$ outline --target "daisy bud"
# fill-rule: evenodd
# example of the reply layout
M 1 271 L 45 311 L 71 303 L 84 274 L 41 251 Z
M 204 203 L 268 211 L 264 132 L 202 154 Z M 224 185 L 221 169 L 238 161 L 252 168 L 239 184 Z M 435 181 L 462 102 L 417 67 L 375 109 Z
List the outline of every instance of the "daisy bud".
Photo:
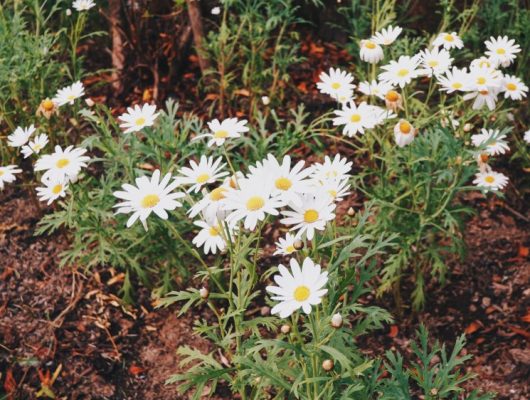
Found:
M 399 147 L 403 147 L 411 143 L 414 139 L 414 137 L 416 132 L 415 128 L 406 120 L 402 119 L 394 126 L 394 134 L 396 143 Z
M 322 368 L 326 371 L 330 371 L 332 370 L 334 366 L 334 362 L 330 359 L 325 359 L 322 364 Z
M 331 325 L 332 327 L 337 329 L 341 327 L 343 324 L 343 319 L 340 313 L 337 313 L 333 315 L 331 321 Z
M 36 115 L 39 116 L 41 115 L 48 119 L 54 114 L 58 114 L 58 108 L 56 104 L 53 100 L 47 98 L 43 100 L 42 101 L 37 110 Z
M 455 159 L 455 164 L 457 165 L 461 165 L 463 160 L 461 156 L 457 156 Z
M 395 112 L 399 109 L 402 109 L 402 105 L 403 103 L 401 95 L 396 91 L 392 90 L 389 90 L 385 96 L 385 102 L 387 109 L 389 109 Z
M 73 15 L 72 14 L 72 13 L 71 9 L 67 9 L 66 11 L 66 15 L 69 16 Z
M 470 132 L 473 128 L 473 124 L 469 123 L 466 123 L 463 128 L 464 132 Z
M 351 206 L 347 211 L 348 216 L 353 217 L 355 215 L 355 211 Z
M 283 334 L 289 334 L 291 330 L 291 329 L 290 325 L 289 325 L 286 324 L 282 325 L 280 329 Z
M 270 98 L 267 96 L 262 96 L 261 99 L 263 104 L 266 106 L 270 104 Z
M 85 102 L 88 107 L 92 107 L 96 104 L 95 103 L 91 98 L 87 98 L 86 97 Z
M 207 288 L 203 287 L 199 290 L 200 297 L 203 299 L 207 299 L 209 296 L 209 290 Z
M 301 240 L 297 240 L 293 243 L 293 247 L 297 250 L 300 250 L 304 248 L 304 244 Z
M 270 307 L 266 306 L 263 306 L 260 311 L 260 312 L 262 316 L 266 316 L 270 314 Z
M 430 392 L 432 396 L 437 396 L 438 392 L 439 391 L 435 388 L 432 388 Z
M 221 11 L 221 8 L 217 6 L 211 9 L 211 14 L 214 15 L 219 15 Z
M 489 158 L 488 154 L 484 153 L 482 153 L 481 155 L 480 153 L 479 159 L 480 157 L 480 162 L 485 163 L 487 163 L 489 159 Z

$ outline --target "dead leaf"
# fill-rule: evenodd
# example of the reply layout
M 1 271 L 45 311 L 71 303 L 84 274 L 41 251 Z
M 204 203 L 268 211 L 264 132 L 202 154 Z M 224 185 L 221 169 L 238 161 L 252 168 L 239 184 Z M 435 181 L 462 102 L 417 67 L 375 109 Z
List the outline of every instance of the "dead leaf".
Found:
M 390 331 L 388 335 L 388 336 L 392 338 L 396 337 L 399 331 L 399 329 L 397 325 L 393 325 L 390 327 Z
M 519 257 L 524 258 L 528 257 L 529 253 L 529 248 L 524 246 L 520 246 L 518 251 L 518 255 Z
M 481 322 L 476 320 L 477 321 L 473 321 L 465 330 L 464 333 L 467 335 L 469 335 L 477 331 L 482 328 L 482 324 Z
M 234 94 L 242 96 L 248 97 L 250 96 L 250 92 L 246 89 L 239 89 L 234 91 Z
M 135 376 L 140 374 L 144 372 L 144 370 L 142 367 L 135 365 L 137 364 L 132 364 L 129 368 L 129 370 L 130 374 L 135 375 Z

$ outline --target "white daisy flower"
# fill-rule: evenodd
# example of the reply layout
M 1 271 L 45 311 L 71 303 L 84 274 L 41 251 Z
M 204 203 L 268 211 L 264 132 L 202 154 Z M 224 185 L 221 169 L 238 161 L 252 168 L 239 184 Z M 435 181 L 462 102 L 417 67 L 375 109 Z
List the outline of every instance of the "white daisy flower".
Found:
M 383 28 L 380 32 L 376 32 L 371 40 L 377 44 L 387 46 L 392 44 L 402 32 L 402 28 L 398 26 L 394 27 L 390 24 L 387 28 Z
M 389 83 L 379 82 L 375 80 L 370 81 L 372 82 L 365 81 L 360 83 L 358 88 L 361 93 L 371 96 L 375 96 L 383 100 L 384 100 L 385 96 L 387 92 L 393 89 L 393 85 Z
M 54 153 L 41 156 L 36 162 L 34 169 L 36 171 L 46 171 L 41 179 L 45 180 L 52 179 L 75 180 L 82 168 L 87 166 L 87 161 L 91 158 L 83 155 L 88 151 L 83 148 L 74 148 L 74 146 L 69 146 L 63 150 L 60 146 L 56 145 Z
M 35 125 L 30 125 L 32 126 L 24 128 L 22 127 L 17 127 L 14 132 L 7 137 L 8 141 L 7 144 L 12 147 L 20 147 L 25 145 L 29 140 L 31 136 L 36 130 Z
M 454 66 L 450 71 L 446 71 L 445 74 L 437 77 L 438 83 L 441 87 L 440 90 L 445 91 L 448 93 L 452 93 L 458 91 L 467 91 L 469 84 L 469 75 L 466 68 L 460 69 Z
M 384 53 L 382 47 L 378 44 L 371 40 L 361 40 L 360 47 L 360 58 L 361 60 L 372 64 L 376 64 L 384 58 Z
M 82 82 L 78 81 L 71 85 L 63 88 L 58 91 L 53 101 L 58 107 L 68 104 L 73 105 L 75 100 L 85 95 L 84 87 Z
M 445 32 L 441 32 L 433 42 L 433 47 L 438 47 L 443 46 L 447 51 L 454 48 L 461 49 L 464 45 L 462 39 L 454 32 L 449 33 Z
M 218 220 L 212 219 L 213 220 L 196 221 L 193 223 L 197 226 L 201 228 L 201 229 L 193 239 L 192 242 L 197 248 L 204 247 L 204 253 L 207 254 L 211 253 L 216 255 L 217 251 L 222 252 L 226 247 L 227 243 L 225 239 L 226 234 L 223 227 L 220 224 Z M 233 239 L 233 230 L 230 230 L 230 235 Z
M 399 147 L 403 147 L 411 143 L 414 139 L 416 132 L 415 128 L 407 120 L 401 119 L 394 127 L 394 134 L 396 143 Z
M 479 68 L 494 68 L 498 66 L 489 59 L 489 58 L 482 56 L 482 57 L 472 60 L 470 64 L 470 69 Z
M 434 74 L 434 75 L 438 76 L 448 71 L 451 66 L 453 59 L 450 55 L 448 50 L 436 47 L 431 50 L 426 49 L 419 53 L 420 55 L 421 65 L 424 69 L 424 74 L 430 77 Z
M 258 179 L 244 179 L 238 181 L 239 189 L 232 189 L 226 193 L 226 199 L 224 200 L 223 209 L 232 212 L 225 218 L 229 225 L 235 225 L 238 221 L 243 220 L 245 229 L 254 230 L 258 222 L 264 220 L 267 214 L 274 215 L 278 215 L 278 208 L 283 206 L 282 200 L 278 197 L 271 196 L 272 190 L 272 185 L 266 184 Z
M 185 196 L 185 194 L 180 192 L 172 192 L 178 187 L 178 183 L 175 179 L 170 184 L 171 174 L 166 174 L 160 181 L 160 170 L 156 169 L 150 178 L 144 176 L 140 177 L 135 180 L 136 186 L 129 184 L 122 184 L 122 191 L 117 191 L 112 194 L 123 201 L 115 205 L 116 210 L 115 214 L 127 214 L 132 213 L 127 222 L 126 226 L 130 228 L 139 218 L 146 231 L 147 227 L 146 221 L 152 212 L 164 220 L 168 218 L 167 210 L 171 211 L 183 204 L 176 200 Z
M 63 179 L 52 178 L 46 181 L 43 181 L 44 187 L 37 187 L 36 190 L 40 201 L 47 201 L 47 205 L 49 205 L 56 200 L 61 197 L 65 197 L 68 186 L 68 181 Z
M 358 106 L 353 102 L 344 103 L 341 110 L 335 110 L 336 117 L 333 120 L 333 126 L 339 126 L 344 125 L 342 132 L 342 134 L 349 137 L 353 137 L 356 133 L 364 134 L 365 129 L 370 129 L 377 125 L 377 121 L 375 117 L 374 108 L 365 102 L 360 103 Z
M 293 235 L 289 233 L 287 233 L 285 237 L 286 238 L 279 238 L 278 240 L 275 244 L 277 248 L 275 252 L 274 251 L 274 255 L 289 255 L 294 253 L 297 251 L 295 247 L 295 242 L 298 240 L 295 235 Z
M 228 138 L 237 138 L 241 137 L 241 134 L 249 131 L 249 128 L 246 126 L 247 120 L 238 121 L 238 118 L 229 118 L 220 122 L 217 118 L 207 123 L 211 133 L 196 136 L 193 140 L 198 140 L 206 137 L 210 138 L 207 144 L 209 148 L 214 145 L 219 146 L 223 145 Z
M 120 128 L 124 129 L 124 133 L 131 133 L 141 131 L 143 128 L 153 126 L 154 123 L 159 114 L 160 113 L 156 113 L 156 105 L 144 104 L 140 107 L 139 105 L 134 105 L 134 107 L 128 107 L 127 112 L 119 116 L 118 119 L 123 122 L 120 124 Z
M 464 95 L 463 100 L 469 100 L 474 99 L 474 102 L 472 106 L 473 110 L 478 110 L 486 106 L 492 112 L 495 108 L 499 91 L 497 88 L 493 88 L 489 90 L 485 90 L 475 91 Z
M 301 308 L 307 314 L 311 313 L 312 307 L 321 303 L 321 298 L 327 293 L 327 289 L 323 289 L 328 280 L 328 273 L 321 271 L 320 265 L 316 264 L 308 257 L 303 260 L 302 269 L 294 257 L 290 262 L 291 272 L 281 264 L 278 266 L 279 274 L 274 276 L 274 280 L 278 286 L 267 286 L 266 290 L 274 295 L 272 299 L 281 302 L 272 307 L 271 314 L 279 314 L 280 319 L 289 317 L 292 313 Z
M 323 182 L 330 179 L 344 179 L 349 178 L 351 169 L 353 163 L 348 161 L 346 157 L 342 158 L 340 154 L 336 154 L 334 158 L 330 160 L 329 156 L 325 156 L 324 163 L 315 163 L 313 166 L 313 171 L 311 175 L 311 178 L 318 181 Z
M 507 184 L 509 179 L 504 174 L 493 171 L 489 170 L 491 171 L 480 172 L 475 175 L 476 179 L 472 182 L 480 188 L 487 190 L 499 190 L 504 188 Z
M 419 62 L 419 57 L 400 56 L 398 60 L 393 60 L 388 64 L 380 68 L 385 71 L 379 74 L 379 80 L 398 86 L 402 88 L 409 83 L 415 78 L 419 76 L 421 72 L 418 68 Z
M 317 83 L 317 87 L 321 93 L 326 94 L 338 101 L 343 97 L 351 97 L 355 86 L 353 83 L 354 79 L 350 73 L 338 69 L 330 68 L 329 73 L 322 72 L 319 77 L 320 81 Z
M 386 108 L 395 112 L 399 109 L 403 109 L 403 101 L 402 97 L 397 91 L 393 90 L 389 90 L 385 95 L 384 99 L 385 101 Z
M 504 68 L 508 66 L 516 59 L 516 54 L 520 52 L 521 50 L 520 46 L 512 39 L 510 39 L 506 36 L 500 37 L 495 38 L 491 37 L 485 43 L 487 50 L 485 53 L 490 59 L 494 63 L 497 65 L 501 64 Z
M 509 147 L 506 138 L 506 134 L 501 134 L 500 130 L 486 129 L 482 129 L 480 134 L 472 135 L 471 140 L 475 147 L 480 147 L 486 144 L 485 152 L 489 155 L 494 156 L 499 154 L 503 154 L 507 151 L 509 151 Z
M 35 137 L 35 139 L 31 141 L 26 145 L 22 147 L 21 151 L 24 156 L 24 158 L 26 158 L 33 154 L 37 154 L 48 144 L 49 140 L 47 135 L 45 134 L 40 134 L 39 136 Z
M 208 157 L 202 155 L 198 164 L 193 160 L 190 161 L 190 167 L 184 167 L 179 170 L 180 175 L 176 178 L 180 185 L 192 185 L 188 190 L 188 192 L 198 192 L 202 186 L 213 183 L 219 179 L 228 175 L 228 173 L 221 170 L 227 165 L 223 163 L 221 156 L 214 160 L 213 156 Z
M 502 74 L 497 70 L 492 68 L 484 67 L 479 67 L 470 69 L 469 78 L 469 89 L 478 91 L 487 90 L 491 88 L 500 88 L 502 81 Z
M 510 98 L 513 100 L 521 100 L 525 97 L 528 90 L 528 87 L 523 83 L 521 79 L 515 76 L 504 75 L 502 86 L 502 90 L 504 93 L 505 98 Z
M 8 165 L 6 166 L 0 166 L 0 190 L 4 190 L 5 183 L 9 183 L 13 182 L 17 179 L 16 178 L 15 174 L 21 173 L 23 171 L 17 167 L 19 166 L 13 165 Z
M 90 9 L 96 5 L 94 1 L 92 0 L 75 0 L 72 5 L 72 7 L 78 11 L 86 11 Z
M 333 212 L 336 206 L 331 200 L 329 194 L 320 192 L 313 194 L 306 194 L 302 196 L 302 205 L 289 204 L 291 210 L 282 211 L 282 215 L 286 218 L 281 219 L 280 223 L 287 225 L 295 225 L 289 230 L 297 232 L 297 237 L 301 237 L 305 234 L 308 240 L 312 240 L 316 230 L 324 230 L 328 221 L 334 220 L 335 216 Z
M 530 130 L 527 130 L 524 134 L 524 141 L 525 141 L 530 144 Z
M 202 212 L 204 216 L 207 220 L 217 219 L 222 211 L 221 207 L 226 196 L 226 192 L 230 189 L 230 186 L 224 184 L 217 187 L 209 192 L 203 189 L 203 198 L 192 206 L 188 212 L 191 218 L 193 218 Z
M 349 195 L 351 193 L 349 190 L 351 186 L 348 179 L 335 179 L 318 180 L 314 180 L 313 193 L 325 193 L 329 195 L 330 201 L 338 202 L 343 200 L 345 196 Z

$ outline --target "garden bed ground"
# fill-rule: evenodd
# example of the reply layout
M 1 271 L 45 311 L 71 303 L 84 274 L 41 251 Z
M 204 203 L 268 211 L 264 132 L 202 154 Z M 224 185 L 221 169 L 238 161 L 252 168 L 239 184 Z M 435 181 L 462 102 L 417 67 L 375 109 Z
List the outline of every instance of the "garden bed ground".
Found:
M 200 318 L 199 313 L 176 318 L 177 307 L 154 311 L 148 290 L 139 288 L 136 294 L 137 304 L 127 307 L 121 304 L 119 291 L 122 277 L 119 271 L 103 268 L 90 272 L 77 268 L 58 268 L 59 254 L 68 244 L 67 235 L 61 234 L 50 237 L 35 237 L 33 233 L 41 212 L 26 192 L 16 192 L 11 188 L 3 192 L 0 204 L 0 361 L 1 381 L 9 399 L 35 398 L 43 383 L 59 368 L 58 378 L 51 388 L 59 399 L 178 399 L 173 386 L 164 386 L 164 380 L 179 370 L 176 348 L 186 344 L 208 352 L 208 345 L 192 335 L 193 318 Z M 464 263 L 453 262 L 447 287 L 429 289 L 427 308 L 417 315 L 407 312 L 396 323 L 359 342 L 361 350 L 368 354 L 382 354 L 384 349 L 396 348 L 407 355 L 418 321 L 426 324 L 433 336 L 451 345 L 457 336 L 466 331 L 469 341 L 465 350 L 475 358 L 467 366 L 479 376 L 469 386 L 499 392 L 499 399 L 521 400 L 529 398 L 530 350 L 527 343 L 530 338 L 530 264 L 527 250 L 530 243 L 529 226 L 524 217 L 528 210 L 515 211 L 497 200 L 487 201 L 479 195 L 469 199 L 480 211 L 467 223 L 466 236 L 470 254 Z M 393 309 L 390 299 L 376 300 L 369 295 L 365 301 L 378 301 L 384 308 Z M 218 398 L 232 398 L 227 395 L 220 393 Z

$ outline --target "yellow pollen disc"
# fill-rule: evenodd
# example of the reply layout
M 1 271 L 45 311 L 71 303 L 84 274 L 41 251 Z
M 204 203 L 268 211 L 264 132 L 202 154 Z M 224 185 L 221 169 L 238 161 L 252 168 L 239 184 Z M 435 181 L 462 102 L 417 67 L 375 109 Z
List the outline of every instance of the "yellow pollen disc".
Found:
M 326 172 L 326 174 L 325 174 L 327 178 L 334 178 L 338 176 L 338 172 L 334 170 Z
M 482 90 L 484 91 L 479 91 L 480 94 L 485 96 L 489 94 L 488 90 Z
M 226 191 L 226 188 L 222 187 L 219 187 L 215 189 L 210 193 L 210 199 L 213 201 L 217 201 L 221 200 L 225 198 L 224 192 Z
M 337 191 L 335 190 L 328 190 L 329 195 L 334 198 L 337 196 Z
M 453 35 L 449 34 L 446 34 L 444 37 L 445 41 L 449 42 L 453 42 L 454 40 L 454 39 Z
M 410 133 L 412 129 L 412 125 L 407 121 L 401 121 L 399 125 L 400 132 L 404 134 L 408 134 Z
M 63 168 L 70 164 L 70 161 L 68 159 L 64 158 L 60 159 L 56 162 L 56 167 L 59 168 Z
M 204 173 L 197 176 L 196 181 L 197 183 L 202 184 L 206 182 L 210 179 L 210 175 L 206 173 Z
M 292 184 L 292 183 L 289 179 L 284 177 L 279 177 L 275 182 L 275 186 L 276 188 L 281 190 L 286 191 L 291 188 Z
M 48 111 L 52 111 L 54 107 L 54 102 L 49 99 L 44 99 L 41 104 L 44 110 L 50 112 Z
M 366 43 L 364 44 L 366 48 L 371 49 L 375 49 L 376 47 L 375 43 L 374 43 L 370 41 L 366 41 L 368 42 L 364 42 Z
M 341 84 L 337 82 L 335 82 L 331 84 L 331 87 L 336 90 L 340 88 L 341 86 Z
M 428 65 L 432 68 L 433 68 L 439 65 L 439 62 L 435 60 L 432 60 L 428 62 Z
M 312 209 L 308 209 L 310 210 L 305 211 L 304 216 L 304 221 L 307 223 L 313 223 L 318 220 L 319 216 L 319 214 L 316 210 Z
M 67 99 L 71 101 L 75 99 L 75 96 L 71 94 L 67 96 Z
M 297 287 L 294 292 L 294 299 L 299 302 L 302 302 L 308 299 L 310 295 L 310 291 L 308 287 L 302 285 Z
M 482 85 L 486 83 L 486 79 L 483 77 L 479 77 L 477 80 L 477 84 L 478 84 Z
M 246 204 L 247 210 L 251 211 L 255 211 L 259 210 L 264 206 L 265 202 L 263 198 L 258 196 L 253 196 L 248 200 Z
M 58 185 L 55 185 L 52 189 L 53 194 L 58 194 L 62 191 L 62 187 L 63 188 L 61 184 L 56 184 Z
M 359 122 L 361 120 L 361 116 L 358 114 L 353 114 L 352 116 L 351 114 L 350 121 L 356 123 L 354 122 Z
M 219 231 L 217 227 L 210 227 L 209 232 L 210 235 L 213 236 L 218 236 L 220 232 Z
M 141 117 L 137 119 L 136 120 L 135 122 L 136 126 L 142 126 L 146 122 L 145 118 Z
M 0 170 L 0 177 L 4 175 L 4 171 L 2 170 Z
M 142 199 L 141 204 L 142 208 L 152 208 L 156 206 L 160 201 L 160 199 L 157 195 L 153 194 L 148 194 L 150 195 L 147 195 Z
M 292 245 L 288 246 L 285 250 L 285 252 L 290 254 L 291 253 L 295 252 L 296 250 L 294 246 Z
M 397 73 L 398 76 L 400 77 L 404 77 L 408 75 L 409 74 L 409 70 L 404 68 L 405 69 L 400 69 Z
M 452 88 L 455 89 L 461 89 L 463 85 L 461 83 L 457 82 L 456 82 L 452 84 Z
M 480 60 L 479 67 L 483 68 L 481 67 L 491 67 L 491 65 L 489 61 L 485 60 L 481 61 Z
M 398 100 L 400 95 L 395 91 L 391 90 L 389 91 L 388 91 L 385 97 L 385 99 L 391 102 L 394 102 Z
M 506 84 L 506 86 L 507 90 L 513 91 L 517 89 L 517 86 L 514 84 L 510 82 L 511 83 Z
M 501 48 L 500 48 L 496 50 L 496 53 L 500 55 L 502 55 L 506 53 L 505 49 Z
M 223 138 L 221 139 L 227 138 L 229 134 L 228 131 L 224 130 L 219 130 L 214 133 L 214 138 Z
M 39 145 L 34 145 L 33 148 L 33 150 L 38 152 L 39 151 L 43 148 Z
M 486 182 L 492 184 L 495 180 L 493 176 L 486 176 L 484 179 Z

